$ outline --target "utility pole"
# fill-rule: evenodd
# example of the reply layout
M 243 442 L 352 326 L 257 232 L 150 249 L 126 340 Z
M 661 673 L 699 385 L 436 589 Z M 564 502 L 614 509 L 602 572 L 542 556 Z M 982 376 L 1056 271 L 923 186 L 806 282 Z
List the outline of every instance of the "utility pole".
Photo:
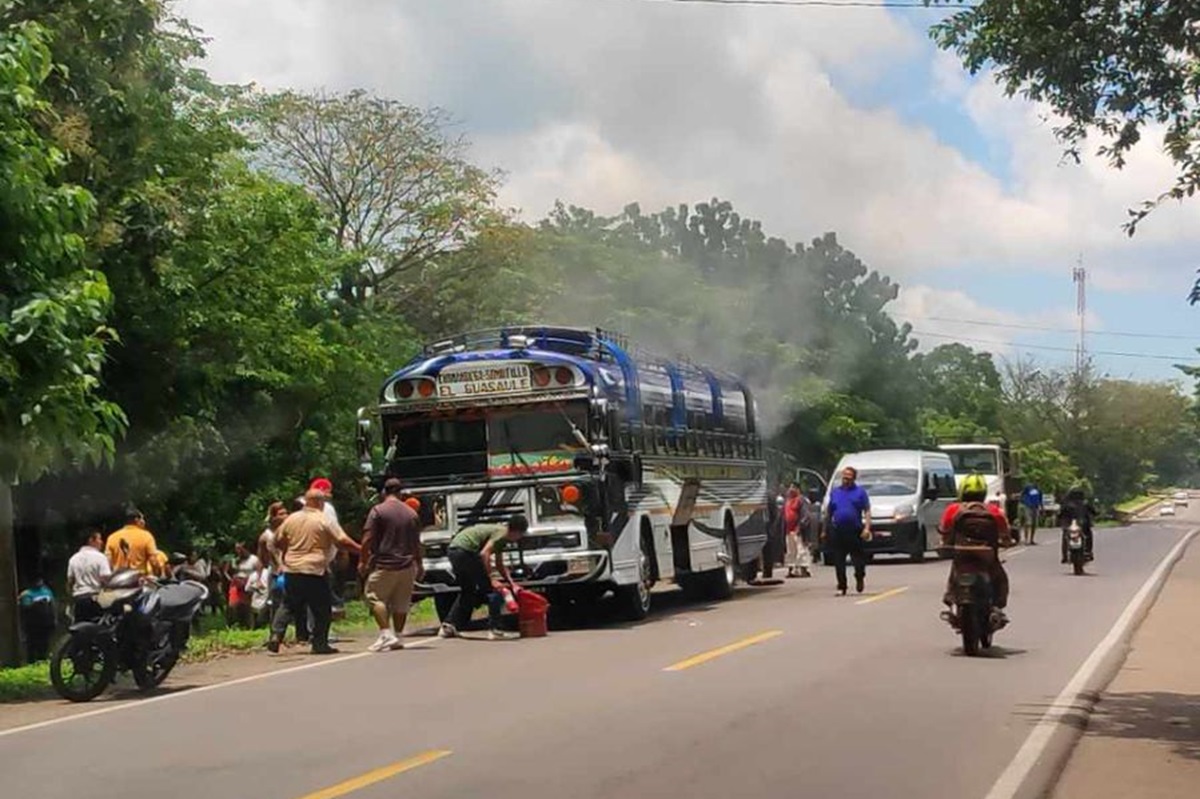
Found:
M 1073 271 L 1073 281 L 1076 285 L 1077 293 L 1077 313 L 1079 329 L 1079 336 L 1076 351 L 1076 370 L 1078 375 L 1082 376 L 1087 362 L 1086 349 L 1086 283 L 1087 275 L 1086 270 L 1082 265 L 1082 255 L 1080 254 L 1077 260 L 1077 264 Z

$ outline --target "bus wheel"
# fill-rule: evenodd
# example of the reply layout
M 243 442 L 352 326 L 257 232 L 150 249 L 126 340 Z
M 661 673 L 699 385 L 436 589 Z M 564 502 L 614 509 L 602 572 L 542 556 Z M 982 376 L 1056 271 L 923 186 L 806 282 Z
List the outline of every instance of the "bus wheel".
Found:
M 618 605 L 620 616 L 627 621 L 641 621 L 648 615 L 651 604 L 650 588 L 654 581 L 652 561 L 653 557 L 652 540 L 648 530 L 643 530 L 639 540 L 638 554 L 639 572 L 639 581 L 635 584 L 618 586 L 614 592 Z
M 716 600 L 724 600 L 730 598 L 733 592 L 733 584 L 738 572 L 738 553 L 731 521 L 727 520 L 727 533 L 723 543 L 727 560 L 721 568 L 709 572 L 706 576 L 706 592 L 709 598 Z

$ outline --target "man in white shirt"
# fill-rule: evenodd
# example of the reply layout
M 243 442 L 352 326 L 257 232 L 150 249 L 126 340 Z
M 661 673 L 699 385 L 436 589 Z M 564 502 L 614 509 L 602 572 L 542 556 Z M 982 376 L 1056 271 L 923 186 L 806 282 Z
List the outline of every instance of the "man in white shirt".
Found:
M 96 598 L 104 582 L 112 573 L 111 565 L 103 552 L 104 540 L 102 532 L 93 528 L 88 533 L 84 544 L 69 560 L 67 570 L 67 586 L 73 598 L 73 618 L 75 622 L 89 621 L 98 617 L 101 613 Z

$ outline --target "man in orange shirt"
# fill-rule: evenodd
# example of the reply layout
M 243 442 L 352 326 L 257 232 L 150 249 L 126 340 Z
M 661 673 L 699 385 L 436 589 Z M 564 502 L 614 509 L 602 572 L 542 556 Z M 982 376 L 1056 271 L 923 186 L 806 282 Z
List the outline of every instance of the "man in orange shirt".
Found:
M 126 513 L 126 525 L 108 536 L 105 548 L 105 552 L 114 572 L 123 569 L 135 569 L 145 574 L 162 576 L 166 574 L 167 558 L 158 550 L 154 536 L 147 528 L 144 515 L 135 508 L 129 508 Z

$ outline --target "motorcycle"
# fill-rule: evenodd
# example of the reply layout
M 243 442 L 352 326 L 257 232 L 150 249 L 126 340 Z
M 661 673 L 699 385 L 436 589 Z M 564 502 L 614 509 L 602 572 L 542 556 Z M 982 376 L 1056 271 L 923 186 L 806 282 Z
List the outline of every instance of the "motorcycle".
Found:
M 1071 525 L 1063 532 L 1067 542 L 1068 557 L 1073 569 L 1074 575 L 1083 575 L 1086 556 L 1085 544 L 1083 532 L 1077 521 L 1072 520 Z
M 995 606 L 994 589 L 989 569 L 994 558 L 998 556 L 992 543 L 967 539 L 948 547 L 955 566 L 954 605 L 953 611 L 943 611 L 941 617 L 961 635 L 964 655 L 977 656 L 980 650 L 991 648 L 993 633 L 1005 626 L 1004 616 Z
M 156 580 L 129 569 L 115 572 L 106 582 L 96 598 L 101 614 L 96 620 L 76 622 L 69 627 L 68 636 L 56 647 L 50 662 L 51 681 L 60 696 L 73 702 L 87 702 L 100 695 L 113 681 L 119 672 L 130 672 L 143 693 L 160 685 L 176 665 L 188 642 L 193 619 L 209 595 L 208 587 L 191 580 Z

